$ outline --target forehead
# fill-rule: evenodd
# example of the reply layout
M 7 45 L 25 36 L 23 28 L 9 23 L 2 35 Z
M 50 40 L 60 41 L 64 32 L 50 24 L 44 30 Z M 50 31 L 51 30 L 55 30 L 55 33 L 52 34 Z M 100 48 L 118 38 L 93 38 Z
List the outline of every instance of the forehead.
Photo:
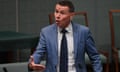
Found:
M 56 10 L 60 10 L 69 11 L 69 7 L 68 6 L 64 6 L 57 4 L 56 5 Z

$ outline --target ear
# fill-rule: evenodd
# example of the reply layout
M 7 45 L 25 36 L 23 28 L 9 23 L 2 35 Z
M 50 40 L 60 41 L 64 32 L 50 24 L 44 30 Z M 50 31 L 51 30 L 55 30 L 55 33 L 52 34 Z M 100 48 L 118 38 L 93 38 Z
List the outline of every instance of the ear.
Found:
M 76 14 L 73 12 L 69 14 L 71 15 L 69 16 L 74 16 Z
M 74 15 L 75 15 L 73 11 L 70 15 L 71 21 Z

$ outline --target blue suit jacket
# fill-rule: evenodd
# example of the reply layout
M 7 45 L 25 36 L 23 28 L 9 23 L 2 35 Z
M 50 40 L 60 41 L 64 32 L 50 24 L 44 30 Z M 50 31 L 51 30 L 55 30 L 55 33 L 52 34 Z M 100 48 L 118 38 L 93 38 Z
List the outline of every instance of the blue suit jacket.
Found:
M 100 58 L 98 53 L 95 47 L 94 41 L 88 28 L 79 24 L 72 23 L 73 30 L 74 46 L 74 53 L 75 63 L 76 71 L 79 72 L 87 72 L 85 62 L 85 53 L 87 53 L 91 61 L 94 71 L 95 72 L 102 72 L 102 67 Z M 34 61 L 36 64 L 40 63 L 41 59 L 44 54 L 46 54 L 46 67 L 45 72 L 57 72 L 58 56 L 58 45 L 57 26 L 56 24 L 52 24 L 52 25 L 46 27 L 42 29 L 40 35 L 40 39 L 37 47 L 36 50 L 33 55 L 34 59 Z

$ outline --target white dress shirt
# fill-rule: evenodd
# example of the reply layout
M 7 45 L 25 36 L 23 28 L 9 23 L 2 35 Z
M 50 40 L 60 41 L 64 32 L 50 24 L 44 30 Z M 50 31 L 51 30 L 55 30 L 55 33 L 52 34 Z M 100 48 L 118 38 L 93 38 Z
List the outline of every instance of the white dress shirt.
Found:
M 74 48 L 73 37 L 73 33 L 72 24 L 70 23 L 68 27 L 65 29 L 69 32 L 67 33 L 66 34 L 67 41 L 68 53 L 68 72 L 76 72 L 76 70 L 74 66 L 75 62 L 73 61 L 75 61 L 74 59 L 74 55 L 73 51 L 74 53 Z M 59 61 L 58 62 L 60 61 L 60 48 L 62 37 L 62 33 L 60 32 L 61 30 L 62 29 L 58 27 L 58 56 L 59 60 L 58 58 Z M 61 64 L 58 63 L 57 70 L 59 72 L 59 65 Z

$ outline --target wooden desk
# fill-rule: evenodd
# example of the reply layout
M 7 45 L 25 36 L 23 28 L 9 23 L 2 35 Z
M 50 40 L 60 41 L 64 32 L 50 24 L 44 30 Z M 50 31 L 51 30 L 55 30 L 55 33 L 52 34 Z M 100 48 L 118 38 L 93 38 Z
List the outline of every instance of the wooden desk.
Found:
M 15 49 L 15 51 L 18 50 L 28 48 L 32 49 L 31 50 L 36 47 L 38 40 L 39 36 L 35 35 L 22 33 L 9 31 L 1 31 L 0 34 L 0 56 L 1 54 L 0 58 L 1 56 L 0 60 L 3 60 L 7 62 L 11 62 L 11 60 L 10 60 L 12 56 L 12 53 Z M 1 57 L 6 57 L 6 56 L 8 57 L 4 59 L 4 58 Z

